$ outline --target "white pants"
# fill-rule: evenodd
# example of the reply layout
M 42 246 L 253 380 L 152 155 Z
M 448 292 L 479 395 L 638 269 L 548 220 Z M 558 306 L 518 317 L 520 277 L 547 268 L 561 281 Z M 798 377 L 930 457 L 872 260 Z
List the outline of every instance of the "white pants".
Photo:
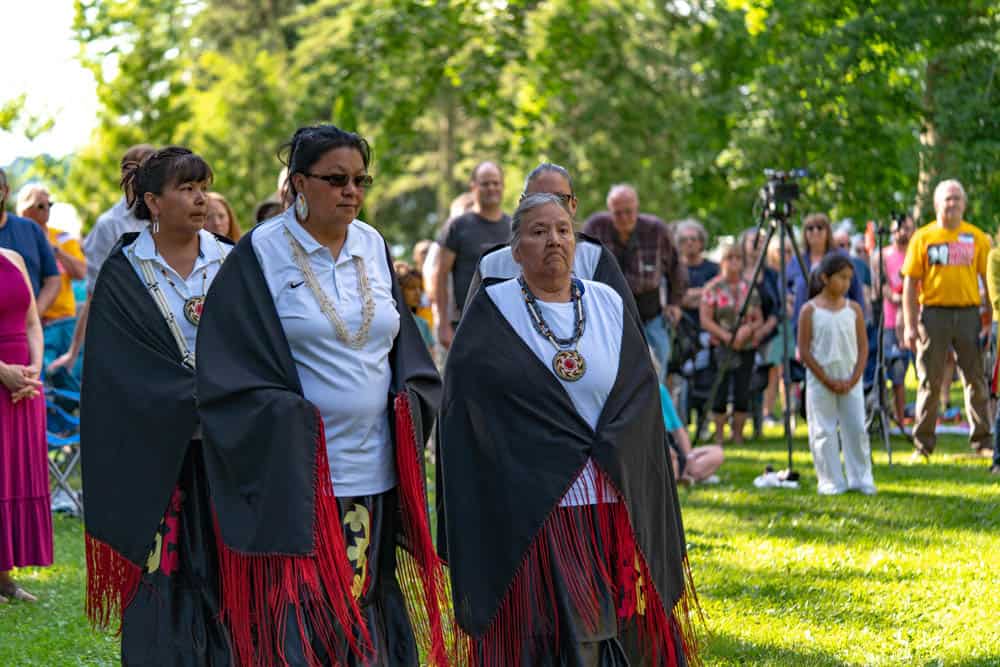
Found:
M 807 381 L 806 402 L 809 440 L 818 482 L 818 492 L 822 494 L 840 493 L 848 489 L 874 491 L 874 485 L 871 466 L 869 437 L 865 427 L 865 412 L 863 384 L 860 380 L 846 395 L 835 394 L 810 374 Z M 838 424 L 846 474 L 846 480 L 841 466 L 838 442 Z

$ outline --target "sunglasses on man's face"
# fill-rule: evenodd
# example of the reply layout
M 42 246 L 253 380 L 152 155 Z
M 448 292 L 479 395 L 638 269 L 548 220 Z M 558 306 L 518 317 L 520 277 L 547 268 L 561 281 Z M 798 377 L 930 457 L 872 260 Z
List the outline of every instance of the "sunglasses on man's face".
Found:
M 327 182 L 331 187 L 340 188 L 345 188 L 351 181 L 358 189 L 367 189 L 373 185 L 373 177 L 368 174 L 360 175 L 352 177 L 346 174 L 331 174 L 323 175 L 304 172 L 305 177 L 313 178 Z
M 36 204 L 35 203 L 35 208 L 39 209 L 40 210 L 46 210 L 51 208 L 52 204 L 49 202 L 40 202 Z

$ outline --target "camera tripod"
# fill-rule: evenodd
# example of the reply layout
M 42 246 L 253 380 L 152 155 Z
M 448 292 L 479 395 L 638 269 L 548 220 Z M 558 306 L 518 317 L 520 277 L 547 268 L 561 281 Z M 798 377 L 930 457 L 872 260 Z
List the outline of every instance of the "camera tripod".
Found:
M 885 324 L 883 288 L 888 284 L 883 251 L 885 246 L 882 240 L 887 231 L 882 223 L 877 223 L 875 230 L 878 271 L 877 287 L 873 301 L 873 309 L 876 313 L 876 364 L 875 368 L 872 406 L 866 420 L 866 427 L 870 436 L 880 438 L 886 450 L 889 465 L 892 465 L 892 449 L 890 435 L 890 423 L 894 423 L 903 435 L 912 441 L 912 435 L 908 433 L 901 422 L 902 415 L 893 415 L 886 407 L 886 379 L 884 340 Z M 902 224 L 901 220 L 897 219 L 897 224 Z
M 791 356 L 791 329 L 787 314 L 787 263 L 785 253 L 786 243 L 791 243 L 793 254 L 800 267 L 805 267 L 789 222 L 792 212 L 792 201 L 798 196 L 798 187 L 792 180 L 805 172 L 780 173 L 767 170 L 768 184 L 761 192 L 761 200 L 764 205 L 756 228 L 755 247 L 761 242 L 762 227 L 768 226 L 763 242 L 763 249 L 757 260 L 746 298 L 729 333 L 730 346 L 725 349 L 703 410 L 700 411 L 692 447 L 696 445 L 703 429 L 707 413 L 713 403 L 722 381 L 737 356 L 731 345 L 747 313 L 754 289 L 760 297 L 760 281 L 766 260 L 766 250 L 775 234 L 779 235 L 779 248 L 780 252 L 778 322 L 782 336 L 782 351 L 781 356 L 785 394 L 783 412 L 783 426 L 788 458 L 788 469 L 777 473 L 781 481 L 798 481 L 799 473 L 794 470 L 791 416 L 791 372 L 789 363 Z M 739 387 L 735 391 L 749 391 L 749 387 Z

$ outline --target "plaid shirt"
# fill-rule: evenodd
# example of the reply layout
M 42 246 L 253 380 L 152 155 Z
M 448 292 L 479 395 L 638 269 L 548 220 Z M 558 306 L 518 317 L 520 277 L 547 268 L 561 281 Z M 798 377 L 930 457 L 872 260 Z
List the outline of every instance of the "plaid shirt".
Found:
M 666 224 L 654 215 L 640 214 L 632 233 L 623 243 L 614 227 L 611 215 L 605 212 L 592 215 L 586 222 L 582 231 L 602 242 L 615 257 L 634 295 L 643 294 L 659 288 L 661 279 L 666 279 L 669 305 L 679 305 L 683 295 L 686 281 L 683 268 Z

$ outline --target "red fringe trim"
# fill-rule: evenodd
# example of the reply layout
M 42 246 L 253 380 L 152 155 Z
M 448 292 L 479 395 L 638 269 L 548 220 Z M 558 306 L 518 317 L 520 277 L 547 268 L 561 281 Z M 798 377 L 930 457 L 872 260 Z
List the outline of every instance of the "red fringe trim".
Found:
M 403 392 L 396 396 L 394 403 L 396 435 L 396 460 L 399 479 L 399 495 L 405 535 L 409 554 L 401 552 L 397 567 L 397 574 L 404 590 L 410 593 L 422 591 L 423 610 L 415 609 L 407 595 L 408 608 L 418 643 L 430 665 L 449 665 L 445 644 L 441 613 L 441 603 L 448 599 L 447 584 L 441 559 L 437 554 L 431 536 L 423 467 L 421 463 L 423 448 L 418 446 L 407 393 Z
M 113 617 L 118 623 L 117 632 L 121 633 L 121 623 L 124 612 L 136 595 L 142 576 L 142 569 L 122 556 L 108 544 L 86 533 L 85 544 L 87 575 L 87 585 L 85 611 L 93 627 L 107 630 Z
M 596 497 L 588 497 L 573 486 L 564 497 L 576 502 L 576 506 L 556 508 L 542 526 L 529 548 L 488 629 L 481 637 L 463 636 L 459 659 L 464 664 L 502 667 L 532 663 L 535 656 L 555 654 L 559 646 L 559 627 L 553 568 L 557 568 L 573 607 L 588 630 L 596 630 L 601 615 L 601 597 L 610 591 L 616 603 L 619 629 L 630 623 L 635 625 L 644 656 L 642 664 L 673 667 L 679 664 L 675 633 L 681 638 L 682 649 L 688 665 L 700 665 L 699 642 L 691 612 L 700 611 L 686 556 L 683 563 L 685 581 L 683 593 L 673 610 L 667 610 L 651 578 L 646 558 L 638 546 L 623 497 L 595 465 L 592 469 Z
M 351 584 L 354 574 L 346 555 L 345 541 L 330 477 L 322 419 L 317 415 L 319 425 L 316 446 L 314 489 L 314 551 L 307 555 L 265 554 L 244 554 L 231 549 L 223 543 L 218 527 L 221 591 L 221 618 L 230 631 L 238 665 L 288 665 L 284 652 L 287 613 L 294 613 L 308 664 L 318 666 L 323 664 L 312 648 L 312 642 L 317 638 L 328 655 L 339 664 L 345 660 L 339 642 L 346 639 L 352 652 L 364 663 L 372 650 L 372 643 L 359 606 L 352 593 Z

